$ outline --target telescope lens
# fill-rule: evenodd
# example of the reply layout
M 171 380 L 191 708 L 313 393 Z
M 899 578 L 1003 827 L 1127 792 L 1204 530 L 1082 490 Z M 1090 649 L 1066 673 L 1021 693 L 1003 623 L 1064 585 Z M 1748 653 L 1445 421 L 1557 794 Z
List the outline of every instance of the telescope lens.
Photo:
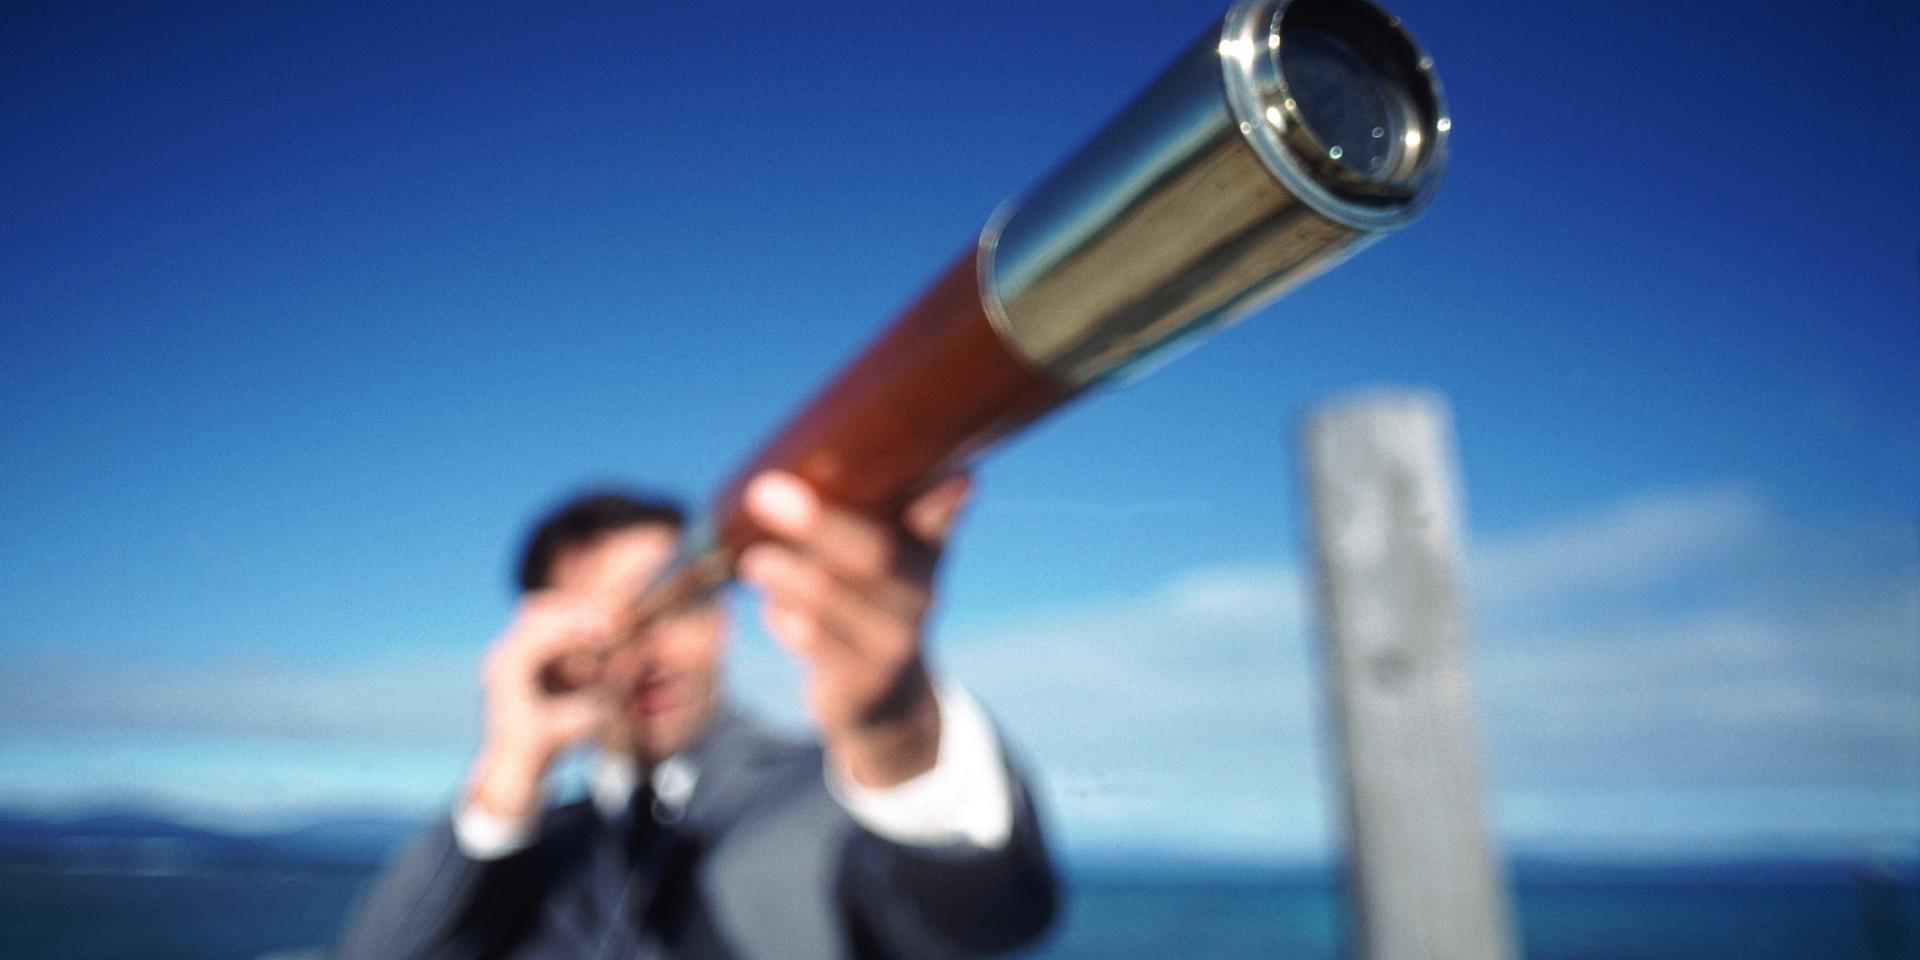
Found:
M 1408 111 L 1392 83 L 1346 42 L 1314 25 L 1284 25 L 1278 54 L 1280 70 L 1308 130 L 1327 149 L 1327 155 L 1349 171 L 1374 181 L 1394 179 L 1404 158 Z
M 1396 19 L 1366 0 L 1239 0 L 1223 25 L 1216 56 L 1232 116 L 1244 138 L 1287 191 L 1336 222 L 1366 230 L 1392 229 L 1406 222 L 1430 201 L 1443 167 L 1451 123 L 1430 61 Z

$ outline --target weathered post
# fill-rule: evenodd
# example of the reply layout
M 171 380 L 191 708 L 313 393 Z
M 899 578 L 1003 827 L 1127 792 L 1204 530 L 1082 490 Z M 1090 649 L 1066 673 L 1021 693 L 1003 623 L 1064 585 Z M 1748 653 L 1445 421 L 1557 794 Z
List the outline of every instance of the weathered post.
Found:
M 1356 955 L 1364 960 L 1507 960 L 1515 955 L 1501 869 L 1485 825 L 1460 572 L 1460 507 L 1450 421 L 1443 398 L 1426 391 L 1384 389 L 1340 402 L 1309 417 L 1303 433 L 1331 719 L 1340 753 Z

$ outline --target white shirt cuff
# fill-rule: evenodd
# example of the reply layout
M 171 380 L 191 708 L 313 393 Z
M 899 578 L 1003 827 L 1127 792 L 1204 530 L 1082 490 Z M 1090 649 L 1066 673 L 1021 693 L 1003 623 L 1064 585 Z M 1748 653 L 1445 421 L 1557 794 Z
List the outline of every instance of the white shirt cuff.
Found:
M 456 845 L 462 854 L 475 861 L 493 861 L 503 859 L 530 846 L 534 838 L 538 822 L 537 817 L 523 820 L 504 818 L 486 812 L 470 804 L 463 803 L 453 816 L 453 831 Z
M 1006 847 L 1014 826 L 1012 789 L 996 734 L 978 704 L 959 686 L 942 685 L 936 690 L 941 730 L 935 767 L 892 788 L 864 787 L 829 761 L 826 776 L 828 790 L 860 825 L 887 840 L 907 845 L 933 847 L 959 843 L 990 851 Z

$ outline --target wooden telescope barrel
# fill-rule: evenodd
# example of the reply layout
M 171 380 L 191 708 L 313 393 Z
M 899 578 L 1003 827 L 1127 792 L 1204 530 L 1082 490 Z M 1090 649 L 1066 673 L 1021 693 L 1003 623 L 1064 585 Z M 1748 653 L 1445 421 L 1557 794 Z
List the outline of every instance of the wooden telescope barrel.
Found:
M 973 255 L 961 257 L 725 484 L 713 501 L 711 520 L 718 546 L 737 553 L 759 536 L 742 507 L 744 486 L 764 470 L 784 470 L 800 476 L 825 498 L 878 516 L 896 512 L 920 484 L 1016 431 L 1069 399 L 1077 391 L 1040 371 L 1010 349 L 996 333 L 982 303 Z
M 881 517 L 897 510 L 914 491 L 1095 385 L 1142 371 L 1145 364 L 1249 312 L 1412 218 L 1429 202 L 1443 165 L 1449 121 L 1432 67 L 1397 19 L 1362 0 L 1241 0 L 1036 189 L 997 213 L 968 251 L 775 432 L 721 488 L 675 562 L 639 599 L 636 622 L 731 578 L 735 556 L 762 535 L 743 511 L 742 492 L 750 478 L 769 468 L 793 472 L 828 499 Z

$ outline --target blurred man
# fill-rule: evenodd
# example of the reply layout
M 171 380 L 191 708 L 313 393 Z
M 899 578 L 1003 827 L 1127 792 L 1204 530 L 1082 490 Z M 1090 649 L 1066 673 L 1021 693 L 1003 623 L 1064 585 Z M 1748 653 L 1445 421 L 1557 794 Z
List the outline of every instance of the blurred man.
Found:
M 728 705 L 719 683 L 728 626 L 719 600 L 709 597 L 650 621 L 634 643 L 614 648 L 613 617 L 674 554 L 685 518 L 672 504 L 609 493 L 576 500 L 547 517 L 528 541 L 520 565 L 521 604 L 482 667 L 486 728 L 455 811 L 386 870 L 349 928 L 338 957 L 831 958 L 972 956 L 1010 948 L 1035 938 L 1053 918 L 1054 881 L 1027 793 L 980 709 L 963 691 L 933 679 L 921 647 L 939 553 L 968 490 L 965 477 L 937 484 L 910 504 L 894 524 L 835 509 L 790 475 L 767 473 L 747 488 L 748 513 L 773 537 L 740 557 L 740 577 L 762 593 L 768 630 L 803 665 L 806 706 L 819 744 L 784 742 Z M 542 784 L 557 758 L 583 742 L 595 750 L 588 799 L 549 808 Z M 571 671 L 579 686 L 552 683 Z

